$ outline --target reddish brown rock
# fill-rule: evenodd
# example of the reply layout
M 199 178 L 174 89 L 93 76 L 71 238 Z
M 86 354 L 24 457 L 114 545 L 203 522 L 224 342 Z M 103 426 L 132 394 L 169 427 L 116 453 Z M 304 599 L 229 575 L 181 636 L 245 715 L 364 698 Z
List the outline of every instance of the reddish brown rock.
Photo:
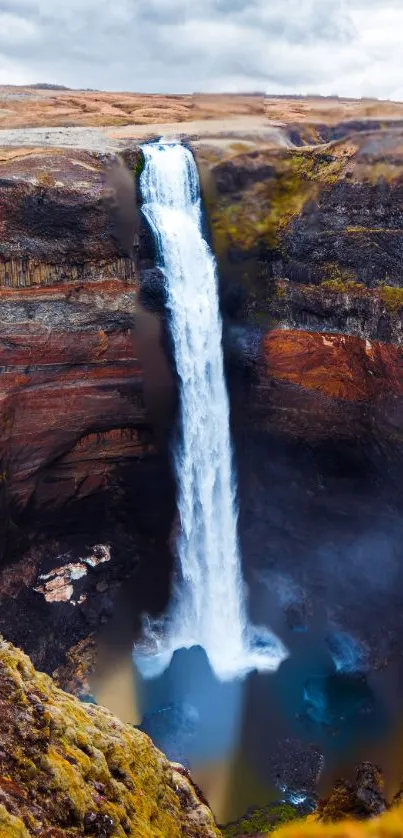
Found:
M 151 315 L 145 320 L 138 299 L 140 283 L 136 248 L 123 248 L 116 197 L 104 174 L 112 156 L 77 150 L 3 149 L 0 155 L 0 495 L 3 535 L 8 519 L 17 524 L 24 510 L 49 513 L 107 488 L 112 474 L 134 461 L 156 455 L 151 404 L 154 397 L 149 358 L 168 378 L 167 363 L 160 360 L 160 325 Z M 127 159 L 135 165 L 137 158 L 135 151 Z
M 57 460 L 61 479 L 59 488 L 55 494 L 55 481 L 50 488 L 48 502 L 56 504 L 71 494 L 84 495 L 102 484 L 107 478 L 108 470 L 119 457 L 131 458 L 153 451 L 143 395 L 142 368 L 136 356 L 135 339 L 127 324 L 119 322 L 119 313 L 112 312 L 110 323 L 104 310 L 126 301 L 124 284 L 116 282 L 106 288 L 100 284 L 94 295 L 96 305 L 97 294 L 103 305 L 97 317 L 96 308 L 80 303 L 79 291 L 71 297 L 68 285 L 62 293 L 34 291 L 2 294 L 0 361 L 1 439 L 2 479 L 9 488 L 10 497 L 20 508 L 25 506 L 37 487 L 42 470 Z M 28 307 L 32 318 L 26 319 Z
M 346 335 L 335 335 L 284 329 L 267 332 L 263 340 L 261 351 L 253 368 L 257 376 L 251 391 L 251 410 L 254 415 L 254 422 L 267 429 L 313 440 L 331 438 L 357 438 L 370 432 L 390 434 L 403 440 L 403 348 Z M 392 430 L 390 406 L 393 402 L 395 420 L 400 408 L 402 415 Z M 385 424 L 388 414 L 385 405 L 389 405 L 389 428 Z
M 302 331 L 272 330 L 264 339 L 264 355 L 268 373 L 278 380 L 288 381 L 306 390 L 316 390 L 331 398 L 356 402 L 368 400 L 392 393 L 403 397 L 403 349 L 390 344 L 369 341 L 346 335 L 311 333 Z

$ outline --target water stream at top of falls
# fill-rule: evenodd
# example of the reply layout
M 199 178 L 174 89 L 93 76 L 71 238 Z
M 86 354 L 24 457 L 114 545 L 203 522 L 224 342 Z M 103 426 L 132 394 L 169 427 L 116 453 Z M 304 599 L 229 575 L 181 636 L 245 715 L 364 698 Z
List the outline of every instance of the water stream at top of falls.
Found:
M 229 417 L 229 403 L 224 372 L 222 345 L 222 325 L 219 306 L 215 259 L 202 233 L 202 207 L 197 167 L 190 150 L 179 143 L 162 142 L 143 145 L 145 164 L 141 177 L 142 210 L 151 227 L 156 241 L 159 265 L 165 278 L 166 302 L 173 341 L 180 396 L 180 425 L 174 453 L 178 491 L 179 531 L 177 542 L 178 578 L 167 617 L 161 624 L 145 623 L 145 633 L 153 648 L 135 650 L 135 660 L 144 677 L 155 677 L 168 666 L 175 651 L 180 648 L 203 647 L 217 677 L 223 680 L 241 676 L 254 669 L 268 671 L 276 669 L 287 654 L 283 644 L 268 629 L 251 627 L 248 620 L 237 533 L 236 487 L 233 469 Z

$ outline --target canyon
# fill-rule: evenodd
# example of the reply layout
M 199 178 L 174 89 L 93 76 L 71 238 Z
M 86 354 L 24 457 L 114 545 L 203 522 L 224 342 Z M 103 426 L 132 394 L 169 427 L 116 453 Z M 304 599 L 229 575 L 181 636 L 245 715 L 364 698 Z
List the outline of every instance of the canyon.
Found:
M 161 97 L 0 87 L 0 632 L 30 655 L 36 667 L 56 676 L 57 684 L 79 695 L 89 694 L 88 677 L 96 662 L 96 636 L 115 620 L 122 598 L 130 614 L 127 644 L 141 609 L 158 615 L 166 606 L 170 591 L 177 498 L 169 445 L 177 417 L 178 383 L 165 309 L 164 285 L 149 227 L 140 212 L 129 240 L 118 189 L 109 175 L 118 155 L 130 172 L 140 210 L 141 143 L 161 135 L 180 139 L 191 149 L 199 169 L 205 210 L 204 229 L 218 262 L 225 362 L 235 454 L 239 475 L 239 531 L 248 584 L 256 573 L 275 573 L 280 559 L 284 573 L 298 571 L 307 601 L 283 607 L 287 622 L 307 621 L 314 602 L 329 608 L 333 618 L 366 642 L 372 670 L 381 671 L 390 660 L 401 667 L 400 537 L 403 422 L 403 235 L 403 105 L 389 103 L 232 96 Z M 349 545 L 373 540 L 354 574 L 349 569 Z M 383 568 L 367 581 L 362 568 L 382 554 Z M 356 584 L 362 584 L 367 595 L 359 610 L 354 607 Z M 319 556 L 322 540 L 327 557 Z
M 130 575 L 139 563 L 127 559 L 144 551 L 167 555 L 175 508 L 175 490 L 167 443 L 174 421 L 177 398 L 174 365 L 163 312 L 163 292 L 150 234 L 143 220 L 132 254 L 125 241 L 116 196 L 106 173 L 119 153 L 137 182 L 141 168 L 140 140 L 154 137 L 161 124 L 190 144 L 200 170 L 208 233 L 218 260 L 226 358 L 236 448 L 249 463 L 240 472 L 258 471 L 253 462 L 261 436 L 320 447 L 329 444 L 348 451 L 352 444 L 365 445 L 398 472 L 403 422 L 402 406 L 401 175 L 403 136 L 401 105 L 324 100 L 272 100 L 261 97 L 141 97 L 59 91 L 1 88 L 9 112 L 0 142 L 1 261 L 0 265 L 1 325 L 1 501 L 4 606 L 2 627 L 16 643 L 22 639 L 12 628 L 18 596 L 30 597 L 39 576 L 52 570 L 48 542 L 59 565 L 70 564 L 84 547 L 61 534 L 67 521 L 101 522 L 107 542 L 120 531 L 115 557 Z M 74 612 L 85 611 L 99 581 L 96 572 L 79 593 L 83 600 Z M 84 529 L 78 542 L 103 541 Z M 9 563 L 14 563 L 15 582 L 9 586 Z M 81 640 L 88 627 L 81 626 L 74 639 Z M 111 565 L 104 563 L 99 571 L 108 574 Z M 26 648 L 35 657 L 35 645 Z

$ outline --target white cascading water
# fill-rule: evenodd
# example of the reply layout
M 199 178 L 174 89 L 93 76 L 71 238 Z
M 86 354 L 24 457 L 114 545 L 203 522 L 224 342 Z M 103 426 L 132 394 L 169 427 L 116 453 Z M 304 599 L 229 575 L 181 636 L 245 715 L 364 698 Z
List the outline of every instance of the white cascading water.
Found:
M 281 642 L 269 630 L 252 628 L 248 623 L 237 535 L 236 489 L 233 474 L 229 419 L 229 404 L 223 367 L 222 326 L 219 308 L 215 259 L 202 233 L 202 208 L 197 167 L 190 151 L 179 143 L 162 142 L 143 145 L 145 165 L 141 178 L 143 212 L 151 226 L 156 241 L 160 267 L 165 277 L 167 302 L 180 390 L 180 433 L 175 452 L 180 530 L 177 542 L 178 580 L 167 619 L 158 628 L 148 622 L 148 638 L 153 640 L 153 653 L 135 652 L 135 658 L 143 675 L 151 677 L 160 674 L 168 665 L 176 649 L 202 645 L 216 674 L 222 680 L 242 675 L 255 668 L 266 671 L 275 670 L 288 654 Z

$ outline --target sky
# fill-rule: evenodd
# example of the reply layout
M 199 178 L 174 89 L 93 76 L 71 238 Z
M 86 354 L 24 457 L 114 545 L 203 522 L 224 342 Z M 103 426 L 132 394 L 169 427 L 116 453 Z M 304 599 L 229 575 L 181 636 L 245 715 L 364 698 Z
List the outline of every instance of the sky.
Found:
M 377 97 L 403 101 L 403 54 L 401 44 L 403 25 L 403 0 L 0 0 L 0 84 L 56 83 L 78 88 L 170 93 L 259 91 L 276 94 L 287 93 Z

